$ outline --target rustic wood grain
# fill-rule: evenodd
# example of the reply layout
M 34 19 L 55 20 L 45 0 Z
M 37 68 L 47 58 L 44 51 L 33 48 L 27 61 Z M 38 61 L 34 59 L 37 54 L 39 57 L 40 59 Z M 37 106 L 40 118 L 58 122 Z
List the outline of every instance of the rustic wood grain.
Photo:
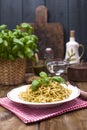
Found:
M 53 49 L 54 53 L 54 57 L 57 58 L 61 57 L 62 59 L 64 56 L 64 46 L 63 42 L 64 44 L 63 39 L 64 41 L 63 36 L 63 29 L 61 24 L 59 23 L 51 23 L 47 24 L 49 23 L 46 23 L 42 24 L 38 25 L 38 24 L 35 25 L 31 24 L 34 26 L 35 30 L 35 34 L 39 37 L 39 41 L 37 45 L 38 45 L 39 51 L 39 56 L 42 60 L 44 57 L 44 52 L 45 48 L 50 47 Z
M 48 11 L 46 7 L 41 5 L 42 6 L 39 6 L 37 7 L 35 12 L 36 16 L 36 20 L 35 23 L 30 23 L 34 28 L 34 34 L 36 34 L 38 36 L 39 40 L 39 42 L 37 44 L 39 51 L 39 57 L 40 59 L 44 59 L 44 54 L 45 48 L 50 47 L 53 49 L 54 53 L 54 58 L 64 58 L 64 32 L 63 27 L 61 23 L 51 23 L 47 22 L 48 16 Z M 30 72 L 31 69 L 29 69 L 30 60 L 26 61 L 28 62 L 27 65 L 28 63 L 27 68 L 27 72 Z
M 45 23 L 47 23 L 48 16 L 48 12 L 47 8 L 43 5 L 42 5 L 36 8 L 36 10 L 35 15 L 36 13 L 36 23 L 40 24 Z
M 46 47 L 50 47 L 54 50 L 54 54 L 55 58 L 62 57 L 64 57 L 64 32 L 63 27 L 61 23 L 51 23 L 47 22 L 48 18 L 48 11 L 46 7 L 44 6 L 38 6 L 36 9 L 36 22 L 32 24 L 30 24 L 34 27 L 35 31 L 35 34 L 38 36 L 39 40 L 38 44 L 37 44 L 40 51 L 39 54 L 41 59 L 42 58 L 43 60 L 44 52 L 44 51 Z

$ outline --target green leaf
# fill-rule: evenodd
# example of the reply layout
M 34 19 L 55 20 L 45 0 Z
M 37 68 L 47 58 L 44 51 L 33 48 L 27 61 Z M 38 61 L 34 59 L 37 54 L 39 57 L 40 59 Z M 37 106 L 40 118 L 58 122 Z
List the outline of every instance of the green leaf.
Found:
M 14 56 L 10 54 L 9 57 L 10 60 L 15 60 Z
M 8 47 L 8 43 L 5 39 L 3 42 L 3 43 L 5 47 Z
M 34 56 L 34 52 L 29 48 L 26 47 L 25 50 L 26 57 L 27 55 L 30 59 L 31 58 Z
M 60 83 L 64 83 L 65 84 L 66 83 L 65 79 L 60 76 L 54 76 L 53 75 L 52 80 L 56 81 Z
M 18 45 L 14 45 L 16 46 L 13 46 L 12 50 L 13 52 L 17 52 L 19 48 Z
M 22 23 L 21 26 L 22 28 L 26 28 L 30 25 L 27 23 Z
M 28 46 L 31 47 L 33 43 L 33 41 L 32 40 L 28 40 L 26 43 L 26 45 L 30 45 Z
M 27 57 L 31 59 L 33 62 L 34 60 L 34 53 L 38 50 L 37 47 L 36 43 L 37 39 L 37 36 L 35 36 L 32 34 L 33 28 L 29 23 L 23 23 L 21 24 L 16 26 L 16 28 L 12 30 L 9 30 L 7 27 L 7 25 L 0 25 L 0 58 L 14 59 L 15 57 L 15 59 L 19 57 L 19 58 L 23 58 L 22 59 Z
M 41 78 L 43 78 L 47 77 L 47 74 L 44 72 L 40 72 L 40 74 L 39 74 Z
M 40 85 L 41 81 L 37 79 L 38 80 L 33 80 L 31 87 L 33 91 L 37 90 L 37 89 Z
M 0 44 L 4 41 L 2 40 L 4 39 L 0 38 Z
M 36 42 L 38 41 L 38 37 L 36 35 L 32 35 L 32 39 L 35 43 Z
M 7 25 L 4 24 L 0 26 L 0 31 L 7 29 Z
M 28 23 L 23 23 L 18 27 L 24 31 L 22 32 L 28 32 L 26 33 L 31 34 L 33 31 L 33 27 Z
M 49 77 L 44 77 L 44 82 L 47 86 L 49 83 Z
M 19 44 L 19 45 L 23 46 L 23 42 L 22 42 L 18 39 L 14 38 L 13 42 L 14 40 L 14 42 Z
M 24 55 L 20 50 L 18 53 L 18 57 L 24 59 L 25 56 Z

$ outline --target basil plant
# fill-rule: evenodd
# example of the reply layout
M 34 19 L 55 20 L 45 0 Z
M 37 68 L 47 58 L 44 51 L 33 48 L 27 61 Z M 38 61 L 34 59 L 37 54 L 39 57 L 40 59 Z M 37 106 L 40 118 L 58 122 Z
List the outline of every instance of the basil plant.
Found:
M 33 30 L 34 31 L 32 26 L 30 24 L 26 23 L 21 23 L 23 24 L 17 25 L 15 29 L 11 30 L 8 29 L 7 25 L 0 25 L 0 58 L 5 59 L 15 60 L 17 58 L 21 58 L 23 59 L 27 57 L 32 60 L 34 60 L 34 56 L 35 52 L 38 52 L 37 44 L 36 43 L 38 42 L 38 38 L 37 36 L 33 34 Z

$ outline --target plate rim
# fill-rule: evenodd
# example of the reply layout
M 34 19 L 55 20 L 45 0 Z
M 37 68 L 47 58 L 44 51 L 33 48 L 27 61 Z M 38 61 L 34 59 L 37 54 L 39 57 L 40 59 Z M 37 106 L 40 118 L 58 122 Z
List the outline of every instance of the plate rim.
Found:
M 20 89 L 25 87 L 25 91 L 27 87 L 31 85 L 29 83 L 28 85 L 24 85 L 16 88 L 14 88 L 7 93 L 7 98 L 16 103 L 18 103 L 32 106 L 41 106 L 46 105 L 44 106 L 49 105 L 49 106 L 52 105 L 56 105 L 68 102 L 69 101 L 71 101 L 78 97 L 80 95 L 80 91 L 78 87 L 77 89 L 77 87 L 70 84 L 68 84 L 75 88 L 78 92 L 77 96 L 76 94 L 74 98 L 69 98 L 71 99 L 66 98 L 66 99 L 54 102 L 38 103 L 36 102 L 28 102 L 21 99 L 20 98 L 21 102 L 17 101 L 18 100 L 12 99 L 13 98 L 9 95 L 15 90 Z M 23 91 L 23 90 L 22 89 L 22 91 Z M 17 94 L 17 96 L 18 96 L 18 95 Z

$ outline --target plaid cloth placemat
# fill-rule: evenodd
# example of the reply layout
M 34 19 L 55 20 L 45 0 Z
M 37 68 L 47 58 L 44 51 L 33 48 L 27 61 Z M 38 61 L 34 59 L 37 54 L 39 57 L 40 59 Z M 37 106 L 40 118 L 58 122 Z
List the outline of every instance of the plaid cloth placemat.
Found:
M 77 98 L 73 100 L 63 104 L 62 105 L 50 108 L 32 108 L 27 105 L 19 104 L 14 102 L 10 100 L 6 97 L 2 98 L 0 98 L 0 105 L 4 107 L 12 112 L 25 123 L 31 123 L 39 121 L 50 118 L 60 115 L 64 113 L 72 111 L 77 110 L 84 108 L 86 108 L 87 106 L 87 101 L 85 101 L 79 98 Z

